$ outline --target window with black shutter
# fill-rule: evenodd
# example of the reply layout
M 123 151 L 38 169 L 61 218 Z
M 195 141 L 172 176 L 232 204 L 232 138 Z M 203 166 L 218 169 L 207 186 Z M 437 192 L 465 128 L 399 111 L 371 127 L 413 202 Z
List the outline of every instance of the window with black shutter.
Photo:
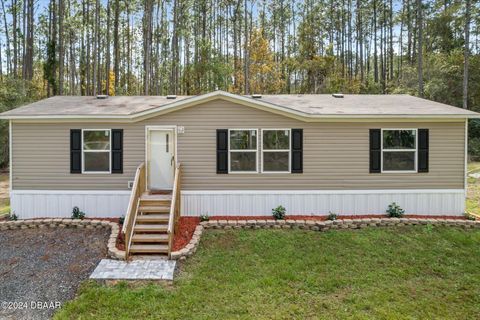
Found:
M 292 136 L 291 151 L 291 173 L 303 173 L 303 129 L 292 129 L 291 132 Z
M 77 174 L 82 173 L 82 131 L 81 129 L 71 129 L 70 132 L 70 172 L 73 174 Z

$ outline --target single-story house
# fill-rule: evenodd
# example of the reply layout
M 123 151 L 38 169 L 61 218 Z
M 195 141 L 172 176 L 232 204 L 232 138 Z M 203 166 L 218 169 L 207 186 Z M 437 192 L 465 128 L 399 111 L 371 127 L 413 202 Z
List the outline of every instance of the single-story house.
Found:
M 141 188 L 145 195 L 164 195 L 174 188 L 175 169 L 181 166 L 181 183 L 179 189 L 181 215 L 192 216 L 260 216 L 270 215 L 272 208 L 283 205 L 289 215 L 327 215 L 331 212 L 341 215 L 359 215 L 384 214 L 389 204 L 396 201 L 408 214 L 427 215 L 462 215 L 465 209 L 467 129 L 467 119 L 480 117 L 474 112 L 407 95 L 331 95 L 307 94 L 242 96 L 220 91 L 196 96 L 114 96 L 110 97 L 58 96 L 39 101 L 1 114 L 0 119 L 8 119 L 10 128 L 11 210 L 21 218 L 44 217 L 70 217 L 73 207 L 77 206 L 90 217 L 118 217 L 126 214 L 133 188 Z

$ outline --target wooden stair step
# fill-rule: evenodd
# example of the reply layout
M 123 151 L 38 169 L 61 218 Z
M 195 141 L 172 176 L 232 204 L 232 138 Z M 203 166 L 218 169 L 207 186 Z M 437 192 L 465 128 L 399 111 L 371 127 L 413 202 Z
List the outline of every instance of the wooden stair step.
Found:
M 151 207 L 170 207 L 171 203 L 171 200 L 140 200 L 140 206 Z
M 170 207 L 166 206 L 140 206 L 138 210 L 138 212 L 148 212 L 165 213 L 169 213 L 170 211 Z
M 168 235 L 166 234 L 134 234 L 132 238 L 132 242 L 168 242 Z
M 137 222 L 168 222 L 169 220 L 169 214 L 145 214 L 143 215 L 138 215 L 136 219 Z
M 148 244 L 134 244 L 130 246 L 130 252 L 135 253 L 168 253 L 168 245 Z
M 134 231 L 137 232 L 167 232 L 168 228 L 168 225 L 166 224 L 136 224 L 134 227 Z
M 169 201 L 172 199 L 172 195 L 170 194 L 151 194 L 145 193 L 140 196 L 141 201 L 142 200 L 146 200 L 159 201 L 165 200 Z

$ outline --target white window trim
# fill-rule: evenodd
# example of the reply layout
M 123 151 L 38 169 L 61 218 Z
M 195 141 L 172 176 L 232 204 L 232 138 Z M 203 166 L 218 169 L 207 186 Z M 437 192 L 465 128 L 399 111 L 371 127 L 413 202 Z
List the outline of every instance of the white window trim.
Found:
M 254 128 L 231 128 L 233 129 L 228 129 L 228 138 L 227 142 L 228 146 L 228 173 L 231 174 L 248 174 L 257 173 L 259 172 L 258 167 L 259 157 L 258 153 L 259 145 L 259 140 L 258 129 Z M 256 149 L 238 150 L 231 150 L 230 147 L 230 132 L 232 131 L 255 131 L 256 133 Z M 231 153 L 233 152 L 254 152 L 256 153 L 255 162 L 255 171 L 232 171 L 231 168 Z
M 82 174 L 111 174 L 111 170 L 112 144 L 112 136 L 111 129 L 98 129 L 94 128 L 96 129 L 82 129 L 81 138 L 82 161 Z M 90 150 L 86 151 L 84 148 L 84 132 L 87 131 L 109 131 L 109 136 L 110 142 L 109 140 L 110 149 L 108 150 L 109 154 L 109 170 L 107 171 L 85 171 L 85 155 L 84 157 L 85 152 L 88 153 L 107 152 L 107 150 Z
M 418 128 L 382 128 L 381 131 L 381 160 L 380 158 L 381 166 L 381 173 L 418 173 Z M 407 130 L 415 132 L 415 149 L 388 149 L 384 150 L 383 145 L 383 137 L 384 131 L 389 131 L 391 130 L 398 130 L 396 131 L 402 130 L 406 131 Z M 414 170 L 384 170 L 383 167 L 384 163 L 383 162 L 383 156 L 384 152 L 414 152 Z
M 261 173 L 270 174 L 290 174 L 291 172 L 291 148 L 292 138 L 291 129 L 287 128 L 267 128 L 263 129 L 262 127 L 261 132 L 260 142 L 261 154 Z M 266 149 L 266 151 L 263 147 L 263 132 L 266 131 L 289 131 L 289 149 Z M 264 171 L 264 152 L 288 152 L 288 171 Z

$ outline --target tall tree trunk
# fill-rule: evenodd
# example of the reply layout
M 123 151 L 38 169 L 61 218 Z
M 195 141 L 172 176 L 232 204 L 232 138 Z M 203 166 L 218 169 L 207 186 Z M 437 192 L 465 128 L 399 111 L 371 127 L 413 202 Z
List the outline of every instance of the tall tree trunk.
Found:
M 12 0 L 12 19 L 13 47 L 13 75 L 15 79 L 17 76 L 18 53 L 17 28 L 17 0 Z
M 106 46 L 105 65 L 105 73 L 106 83 L 105 94 L 108 95 L 110 94 L 110 11 L 111 13 L 110 5 L 110 1 L 107 1 L 107 27 L 105 31 L 106 31 L 106 41 L 105 48 Z
M 417 0 L 418 30 L 418 58 L 417 56 L 418 64 L 418 93 L 420 97 L 423 97 L 424 93 L 423 74 L 423 15 L 422 0 Z
M 64 58 L 65 54 L 64 49 L 64 0 L 59 0 L 58 10 L 59 28 L 58 40 L 59 48 L 59 59 L 58 57 L 59 65 L 59 74 L 58 89 L 58 93 L 59 95 L 63 95 L 64 83 Z
M 249 60 L 248 55 L 249 57 L 248 48 L 248 19 L 247 4 L 247 0 L 244 0 L 244 38 L 245 36 L 244 45 L 244 84 L 245 94 L 249 94 Z
M 373 24 L 374 28 L 373 33 L 374 31 L 374 39 L 373 43 L 374 49 L 374 62 L 373 60 L 374 68 L 374 82 L 378 84 L 378 65 L 377 46 L 377 0 L 373 0 Z
M 115 81 L 114 79 L 115 94 L 118 94 L 119 86 L 119 77 L 120 71 L 119 73 L 120 63 L 120 55 L 119 32 L 119 28 L 120 6 L 120 2 L 119 0 L 115 0 L 114 24 L 114 37 L 113 41 L 114 53 L 114 71 Z
M 33 76 L 33 54 L 34 32 L 34 0 L 28 0 L 27 11 L 27 21 L 26 42 L 25 40 L 26 46 L 25 52 L 24 71 L 24 78 L 27 80 L 32 80 Z
M 466 0 L 465 15 L 465 31 L 464 29 L 465 36 L 464 59 L 463 85 L 463 108 L 466 109 L 468 108 L 468 93 L 469 61 L 469 52 L 470 30 L 470 20 L 471 0 Z
M 5 36 L 6 44 L 5 42 L 6 48 L 6 57 L 7 61 L 6 62 L 6 67 L 7 73 L 8 75 L 11 71 L 12 65 L 11 66 L 12 61 L 11 60 L 10 38 L 9 33 L 6 13 L 4 0 L 1 0 L 2 9 L 4 22 Z
M 149 89 L 150 82 L 151 62 L 151 54 L 152 32 L 152 20 L 153 4 L 153 0 L 146 0 L 144 8 L 143 27 L 143 50 L 144 70 L 143 77 L 143 94 L 148 95 L 150 90 Z
M 389 39 L 390 37 L 389 46 L 389 51 L 390 65 L 389 69 L 390 73 L 389 77 L 390 81 L 392 81 L 394 77 L 394 61 L 393 40 L 393 25 L 394 27 L 393 18 L 393 2 L 394 1 L 390 0 L 389 7 L 390 7 L 389 16 L 389 23 L 390 21 L 389 28 Z

